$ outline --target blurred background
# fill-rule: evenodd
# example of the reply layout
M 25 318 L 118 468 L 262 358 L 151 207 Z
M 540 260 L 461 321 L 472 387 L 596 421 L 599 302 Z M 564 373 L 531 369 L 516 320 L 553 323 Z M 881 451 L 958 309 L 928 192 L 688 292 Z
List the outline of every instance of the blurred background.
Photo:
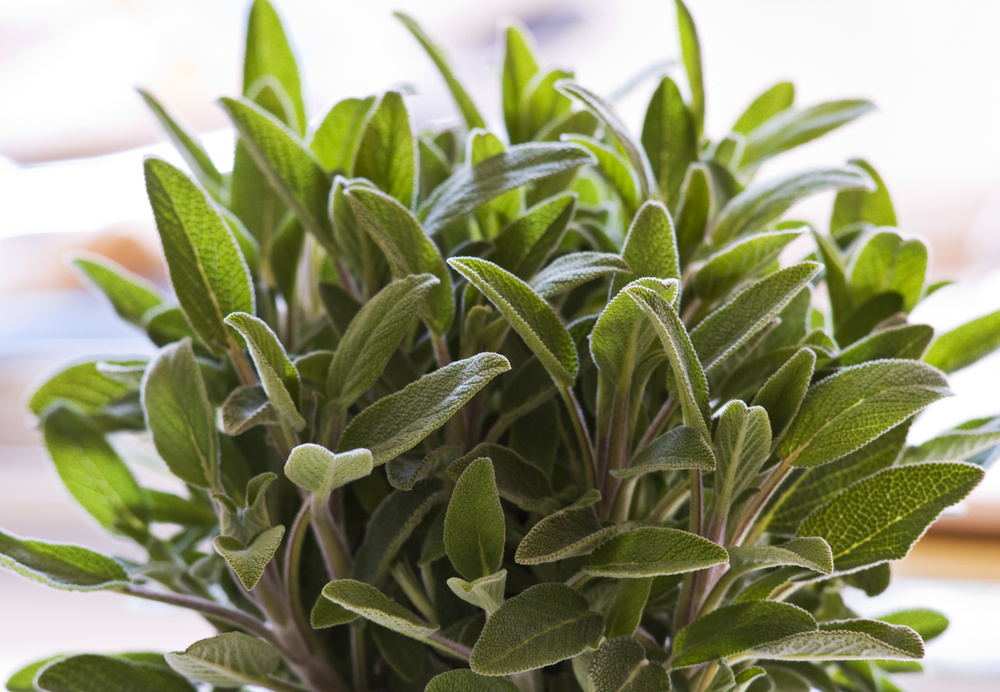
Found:
M 216 98 L 239 93 L 246 0 L 0 0 L 0 326 L 0 527 L 21 535 L 87 545 L 110 553 L 124 550 L 78 511 L 56 479 L 23 405 L 32 384 L 71 358 L 148 353 L 152 344 L 116 318 L 108 305 L 82 289 L 63 259 L 82 247 L 107 256 L 162 285 L 166 280 L 141 174 L 142 156 L 155 153 L 181 166 L 133 87 L 146 87 L 199 134 L 221 170 L 230 167 L 234 139 Z M 753 97 L 779 80 L 793 80 L 799 107 L 839 97 L 875 100 L 878 112 L 764 165 L 760 180 L 804 166 L 833 165 L 861 155 L 878 169 L 891 191 L 902 231 L 926 237 L 933 249 L 933 278 L 959 280 L 920 305 L 911 318 L 944 330 L 1000 307 L 1000 40 L 1000 4 L 992 0 L 953 0 L 949 4 L 898 1 L 688 0 L 702 41 L 709 137 L 722 137 Z M 578 80 L 600 94 L 611 95 L 634 75 L 678 55 L 673 3 L 666 0 L 365 0 L 275 0 L 298 52 L 312 120 L 340 99 L 404 85 L 413 91 L 408 103 L 419 127 L 456 120 L 456 110 L 430 60 L 390 12 L 410 12 L 444 45 L 484 113 L 499 112 L 496 25 L 505 16 L 516 16 L 530 28 L 550 65 L 575 69 Z M 969 499 L 937 524 L 906 559 L 894 565 L 894 585 L 875 600 L 852 592 L 849 605 L 866 616 L 924 604 L 947 613 L 953 626 L 928 648 L 926 677 L 903 680 L 914 692 L 1000 690 L 1000 470 L 995 468 Z M 211 630 L 195 615 L 112 595 L 58 593 L 0 570 L 0 680 L 24 663 L 55 652 L 182 649 Z M 914 443 L 972 417 L 1000 414 L 1000 356 L 995 355 L 952 377 L 957 396 L 932 406 L 910 432 Z M 647 78 L 617 104 L 623 119 L 636 133 L 655 80 Z M 821 195 L 795 208 L 791 214 L 825 227 L 832 199 Z

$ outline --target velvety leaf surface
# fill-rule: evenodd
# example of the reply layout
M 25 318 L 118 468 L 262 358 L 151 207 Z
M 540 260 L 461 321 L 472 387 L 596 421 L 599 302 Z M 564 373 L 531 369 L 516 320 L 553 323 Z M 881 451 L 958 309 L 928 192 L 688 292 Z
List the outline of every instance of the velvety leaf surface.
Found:
M 925 361 L 946 373 L 955 372 L 971 365 L 1000 347 L 1000 310 L 971 321 L 938 336 L 931 345 L 924 357 Z
M 689 165 L 698 160 L 698 134 L 696 122 L 683 100 L 679 88 L 671 78 L 665 77 L 657 87 L 651 98 L 645 114 L 641 136 L 641 143 L 650 163 L 652 173 L 658 184 L 661 199 L 672 209 L 676 208 Z
M 440 674 L 432 679 L 425 688 L 425 692 L 519 692 L 517 686 L 504 678 L 484 676 L 467 669 L 459 669 Z
M 669 676 L 665 668 L 658 664 L 647 660 L 643 645 L 628 635 L 609 639 L 602 643 L 590 665 L 588 672 L 594 686 L 594 692 L 668 692 L 671 688 Z
M 583 284 L 608 274 L 621 273 L 629 273 L 630 267 L 618 254 L 582 251 L 563 255 L 552 262 L 534 277 L 530 284 L 531 288 L 539 295 L 547 299 L 563 294 Z
M 734 288 L 738 283 L 775 260 L 782 249 L 788 244 L 803 234 L 803 229 L 793 229 L 765 232 L 751 235 L 735 242 L 709 257 L 694 275 L 694 288 L 704 300 L 712 300 Z
M 490 443 L 481 443 L 470 452 L 452 463 L 448 468 L 448 475 L 456 482 L 474 460 L 485 457 L 491 460 L 495 474 L 495 480 L 501 497 L 528 511 L 540 511 L 554 508 L 553 491 L 549 480 L 543 471 L 509 448 Z
M 487 457 L 475 460 L 465 468 L 457 482 L 448 505 L 444 529 L 444 540 L 448 556 L 457 571 L 469 582 L 490 575 L 498 571 L 502 560 L 504 543 L 504 517 L 500 502 L 493 465 Z
M 103 555 L 78 546 L 48 543 L 23 539 L 0 530 L 0 564 L 24 576 L 58 589 L 78 591 L 89 591 L 120 588 L 131 580 L 123 567 L 116 561 Z
M 779 113 L 792 106 L 794 100 L 795 90 L 794 85 L 790 82 L 781 82 L 771 87 L 756 98 L 741 115 L 732 128 L 733 132 L 747 135 L 762 124 Z
M 159 290 L 150 282 L 108 259 L 87 253 L 74 256 L 73 263 L 108 299 L 118 316 L 127 321 L 138 326 L 143 326 L 143 317 L 147 312 L 163 303 L 163 298 Z
M 876 184 L 876 191 L 846 190 L 838 192 L 835 198 L 829 228 L 833 232 L 855 224 L 870 224 L 876 227 L 897 227 L 897 220 L 893 205 L 888 192 L 881 178 L 872 166 L 862 159 L 852 159 L 848 162 L 865 170 Z
M 301 488 L 313 493 L 321 502 L 337 488 L 370 474 L 373 466 L 371 453 L 365 449 L 357 449 L 336 455 L 320 445 L 308 443 L 295 447 L 290 454 L 284 468 L 285 476 Z
M 419 639 L 425 638 L 438 629 L 422 621 L 414 614 L 391 599 L 373 586 L 350 579 L 342 579 L 328 583 L 323 590 L 323 597 L 377 624 L 404 635 Z
M 806 538 L 797 538 L 779 545 L 765 546 L 734 546 L 726 548 L 729 555 L 730 568 L 734 570 L 760 569 L 777 566 L 792 565 L 806 568 L 825 574 L 830 574 L 833 570 L 833 560 L 830 546 L 822 538 L 808 537 Z
M 344 99 L 333 106 L 317 127 L 309 143 L 310 148 L 325 171 L 337 171 L 348 176 L 353 175 L 355 161 L 365 121 L 375 101 L 374 96 L 363 99 L 353 98 Z
M 416 166 L 416 147 L 411 130 L 409 115 L 401 94 L 390 90 L 381 99 L 369 118 L 361 135 L 354 171 L 354 176 L 369 180 L 382 191 L 394 197 L 406 208 L 412 208 L 417 189 Z
M 44 692 L 135 692 L 139 690 L 154 692 L 194 692 L 194 686 L 178 674 L 168 669 L 138 661 L 129 661 L 119 657 L 84 654 L 62 658 L 43 668 L 35 679 L 35 686 Z
M 248 591 L 253 589 L 263 574 L 265 567 L 273 557 L 281 542 L 284 532 L 284 526 L 276 526 L 261 531 L 251 539 L 248 545 L 244 545 L 240 540 L 231 536 L 219 536 L 215 538 L 214 543 L 217 552 L 222 556 L 237 575 L 243 585 Z
M 504 600 L 504 592 L 507 574 L 506 570 L 501 570 L 495 573 L 484 576 L 470 582 L 456 577 L 449 578 L 447 584 L 453 593 L 463 600 L 484 610 L 488 616 L 493 614 Z
M 677 426 L 655 439 L 635 456 L 629 468 L 611 471 L 612 475 L 621 478 L 633 477 L 656 471 L 668 471 L 686 469 L 697 469 L 705 471 L 712 471 L 716 469 L 716 458 L 712 448 L 697 429 L 686 426 Z
M 632 280 L 644 277 L 650 277 L 660 279 L 680 279 L 680 273 L 677 244 L 673 222 L 665 206 L 657 202 L 645 202 L 632 221 L 622 247 L 622 258 L 630 268 L 630 272 L 622 272 L 613 278 L 611 292 L 612 296 Z
M 641 527 L 611 538 L 596 548 L 591 555 L 591 564 L 584 569 L 591 575 L 619 578 L 634 578 L 683 573 L 725 563 L 728 558 L 725 549 L 698 535 L 675 529 L 659 527 Z
M 753 400 L 753 405 L 762 407 L 766 411 L 771 431 L 771 439 L 775 441 L 780 438 L 794 419 L 810 384 L 817 355 L 810 349 L 802 348 L 797 351 L 779 370 L 772 375 L 758 391 Z
M 752 647 L 751 652 L 759 658 L 793 660 L 913 660 L 922 658 L 924 654 L 923 644 L 916 632 L 907 627 L 895 626 L 872 620 L 840 620 L 820 623 L 820 631 L 800 633 Z
M 281 661 L 279 653 L 268 643 L 240 632 L 228 632 L 195 643 L 182 652 L 166 653 L 166 660 L 173 669 L 190 679 L 204 682 L 223 687 L 235 687 L 247 684 L 266 684 L 267 677 L 278 668 Z

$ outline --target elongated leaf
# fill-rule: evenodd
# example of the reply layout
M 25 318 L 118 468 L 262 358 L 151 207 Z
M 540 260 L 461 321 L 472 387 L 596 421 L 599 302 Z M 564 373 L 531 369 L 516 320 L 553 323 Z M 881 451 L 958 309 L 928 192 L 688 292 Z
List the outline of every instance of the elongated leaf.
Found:
M 815 537 L 797 538 L 782 544 L 772 546 L 728 547 L 730 569 L 740 572 L 777 566 L 792 565 L 802 567 L 825 574 L 831 574 L 833 570 L 833 559 L 830 547 L 824 539 Z
M 239 311 L 253 313 L 255 309 L 254 292 L 250 273 L 232 233 L 200 189 L 181 172 L 164 161 L 148 157 L 144 162 L 146 186 L 170 275 L 179 302 L 192 327 L 209 347 L 220 353 L 227 350 L 232 338 L 222 319 L 229 313 Z
M 503 153 L 492 157 L 474 166 L 462 166 L 437 188 L 420 207 L 419 214 L 425 233 L 433 235 L 487 202 L 511 190 L 562 172 L 573 170 L 584 165 L 592 165 L 597 162 L 591 153 L 579 145 L 567 143 L 532 143 L 512 146 Z
M 781 446 L 781 455 L 793 465 L 808 467 L 827 463 L 854 451 L 905 420 L 926 406 L 950 393 L 944 375 L 930 367 L 913 361 L 899 360 L 885 360 L 847 368 L 811 387 L 806 394 L 795 422 Z
M 824 369 L 850 366 L 881 359 L 892 358 L 920 360 L 934 336 L 934 329 L 927 325 L 903 325 L 903 326 L 885 329 L 855 342 L 845 349 L 835 358 L 825 364 Z
M 637 177 L 629 163 L 617 152 L 594 138 L 577 135 L 563 135 L 562 141 L 575 143 L 587 148 L 597 159 L 599 169 L 620 197 L 626 218 L 632 217 L 639 207 L 641 200 L 641 194 Z
M 547 299 L 562 294 L 578 286 L 608 274 L 631 271 L 629 265 L 617 254 L 594 252 L 576 252 L 559 257 L 534 277 L 530 285 L 537 294 Z
M 755 395 L 752 405 L 762 407 L 766 411 L 770 426 L 772 442 L 780 439 L 797 414 L 804 397 L 808 389 L 816 359 L 815 353 L 806 347 L 798 350 L 775 374 L 771 376 Z
M 588 574 L 616 578 L 635 578 L 684 573 L 724 563 L 729 559 L 725 549 L 698 535 L 676 529 L 657 527 L 642 527 L 614 537 L 598 546 L 591 555 L 591 564 L 585 568 Z
M 680 194 L 680 199 L 676 212 L 676 233 L 678 252 L 682 258 L 689 258 L 694 250 L 699 246 L 705 237 L 713 201 L 708 169 L 702 164 L 692 164 L 688 169 Z
M 435 632 L 438 628 L 422 621 L 414 614 L 391 599 L 373 586 L 350 579 L 342 579 L 331 582 L 324 587 L 322 594 L 328 600 L 377 624 L 404 635 L 418 639 L 423 639 Z
M 644 646 L 630 636 L 620 636 L 609 639 L 602 643 L 588 669 L 589 676 L 593 683 L 594 692 L 669 692 L 671 688 L 669 674 L 663 666 L 647 660 Z
M 875 192 L 861 191 L 841 191 L 836 195 L 829 227 L 831 233 L 855 224 L 870 224 L 877 227 L 897 227 L 896 215 L 888 192 L 881 178 L 872 166 L 862 159 L 852 159 L 848 162 L 865 170 L 876 184 Z
M 753 647 L 752 653 L 761 658 L 800 660 L 916 660 L 924 656 L 923 644 L 916 632 L 907 627 L 891 625 L 873 620 L 836 620 L 820 623 L 820 631 L 800 633 Z
M 515 276 L 486 260 L 470 257 L 448 259 L 449 265 L 464 276 L 492 302 L 548 370 L 553 379 L 564 386 L 573 386 L 579 366 L 576 348 L 555 310 L 526 284 Z
M 809 613 L 793 605 L 770 601 L 751 601 L 722 607 L 698 619 L 678 632 L 673 644 L 673 667 L 681 668 L 734 655 L 789 636 L 805 632 L 815 632 L 818 624 Z
M 562 193 L 539 203 L 527 211 L 523 216 L 504 228 L 494 240 L 497 249 L 491 257 L 492 261 L 524 280 L 530 279 L 547 261 L 551 253 L 559 243 L 569 221 L 573 218 L 576 207 L 576 193 Z
M 416 165 L 417 150 L 411 129 L 409 116 L 401 94 L 390 90 L 381 99 L 367 122 L 360 141 L 354 169 L 354 176 L 369 180 L 381 190 L 395 198 L 406 208 L 412 208 L 417 190 Z
M 919 445 L 905 449 L 901 462 L 905 464 L 929 460 L 963 461 L 968 460 L 980 461 L 977 456 L 988 450 L 993 450 L 1000 442 L 1000 430 L 997 418 L 971 421 L 930 439 Z
M 698 430 L 687 426 L 679 426 L 655 439 L 635 456 L 629 468 L 610 471 L 613 476 L 621 478 L 633 477 L 652 472 L 688 469 L 697 469 L 705 471 L 713 471 L 716 467 L 716 459 L 711 447 Z
M 474 671 L 487 675 L 505 675 L 542 667 L 570 658 L 595 645 L 603 634 L 604 624 L 600 614 L 588 610 L 587 600 L 573 589 L 562 584 L 544 583 L 530 587 L 506 602 L 489 618 L 472 652 L 469 663 Z
M 324 629 L 352 622 L 358 618 L 358 614 L 345 608 L 337 603 L 327 599 L 321 594 L 314 605 L 310 615 L 310 624 L 313 629 Z
M 45 692 L 133 692 L 140 690 L 151 692 L 195 692 L 195 686 L 168 668 L 141 661 L 131 661 L 122 657 L 84 654 L 61 658 L 42 668 L 34 681 L 34 687 Z
M 522 136 L 539 141 L 546 141 L 538 136 L 550 137 L 549 141 L 555 141 L 559 137 L 551 138 L 552 129 L 563 123 L 564 119 L 573 115 L 570 111 L 572 104 L 570 99 L 555 89 L 555 83 L 563 79 L 572 79 L 574 74 L 557 68 L 544 73 L 538 71 L 529 82 L 522 95 L 520 126 Z
M 355 417 L 343 432 L 338 445 L 339 452 L 362 447 L 371 450 L 375 465 L 380 465 L 416 445 L 431 432 L 442 425 L 495 376 L 510 369 L 508 361 L 496 353 L 483 353 L 439 369 L 408 385 L 402 390 L 380 400 Z
M 218 489 L 220 482 L 218 433 L 215 426 L 215 412 L 209 400 L 206 387 L 190 341 L 186 340 L 163 348 L 147 369 L 142 386 L 142 403 L 157 452 L 174 474 L 186 482 L 196 486 Z
M 814 262 L 803 262 L 771 274 L 749 286 L 705 318 L 691 332 L 691 341 L 706 371 L 711 371 L 776 317 L 781 311 L 822 268 Z
M 504 592 L 507 573 L 505 569 L 500 571 L 477 579 L 471 582 L 454 577 L 448 579 L 447 585 L 455 595 L 465 601 L 483 609 L 488 616 L 497 610 L 504 600 Z
M 857 483 L 811 514 L 800 526 L 799 535 L 824 537 L 831 546 L 837 572 L 848 572 L 881 562 L 903 558 L 928 527 L 944 509 L 964 498 L 980 481 L 984 474 L 982 469 L 966 463 L 937 463 L 929 462 L 887 469 Z
M 5 689 L 11 692 L 37 692 L 38 688 L 35 687 L 34 680 L 38 672 L 48 664 L 62 657 L 63 656 L 54 656 L 49 658 L 37 661 L 22 668 L 13 674 L 8 680 Z
M 665 206 L 661 203 L 651 201 L 644 204 L 636 214 L 629 229 L 623 244 L 622 257 L 628 264 L 632 273 L 623 272 L 613 277 L 611 295 L 616 295 L 624 285 L 637 278 L 646 277 L 661 279 L 680 279 L 679 259 L 676 238 L 671 218 Z
M 201 640 L 193 644 L 184 651 L 166 654 L 166 660 L 173 669 L 190 679 L 225 687 L 234 687 L 254 684 L 267 686 L 267 679 L 278 667 L 281 661 L 278 651 L 268 643 L 240 632 L 227 632 L 211 638 Z
M 898 233 L 892 230 L 883 229 L 873 231 L 857 241 L 859 246 L 847 268 L 849 283 L 856 302 L 860 304 L 881 293 L 894 291 L 903 297 L 903 310 L 907 312 L 913 309 L 922 296 L 928 264 L 928 246 L 918 238 L 905 239 Z
M 479 674 L 467 669 L 459 669 L 443 673 L 431 679 L 424 692 L 518 692 L 519 688 L 511 682 L 501 677 L 491 677 Z
M 597 546 L 619 534 L 634 530 L 642 526 L 636 522 L 629 522 L 614 524 L 603 529 L 593 508 L 589 505 L 578 502 L 543 519 L 536 524 L 521 541 L 515 555 L 515 561 L 521 564 L 539 564 L 591 553 Z
M 530 81 L 538 71 L 538 65 L 534 54 L 531 37 L 526 28 L 516 22 L 510 22 L 502 28 L 503 54 L 503 65 L 501 82 L 502 88 L 502 107 L 509 143 L 516 144 L 526 141 L 529 137 L 521 131 L 522 98 Z
M 122 588 L 131 580 L 123 567 L 113 559 L 81 547 L 28 540 L 0 531 L 0 564 L 26 577 L 58 589 L 77 591 L 91 591 Z
M 222 418 L 223 428 L 227 435 L 234 436 L 239 435 L 257 425 L 275 424 L 279 423 L 279 418 L 267 395 L 266 391 L 261 385 L 239 387 L 234 390 L 222 405 Z
M 522 213 L 523 197 L 521 190 L 513 189 L 495 198 L 478 208 L 476 214 L 482 235 L 487 239 L 493 239 L 502 227 L 519 217 Z M 480 130 L 476 130 L 468 134 L 466 160 L 469 166 L 474 166 L 490 158 L 503 154 L 506 149 L 504 145 L 496 135 Z
M 605 636 L 608 640 L 618 636 L 631 636 L 641 621 L 644 609 L 650 594 L 653 578 L 619 579 L 610 601 L 603 611 L 606 623 Z
M 424 233 L 417 219 L 394 198 L 363 186 L 353 185 L 346 190 L 350 205 L 360 225 L 382 250 L 395 277 L 401 280 L 409 275 L 432 274 L 440 281 L 425 294 L 419 313 L 430 329 L 437 334 L 443 334 L 450 328 L 454 313 L 451 277 L 438 249 Z
M 270 3 L 265 0 L 254 0 L 248 23 L 243 80 L 244 95 L 249 95 L 262 78 L 273 77 L 290 100 L 295 115 L 289 124 L 300 136 L 305 132 L 306 117 L 297 65 L 280 20 Z
M 739 166 L 743 168 L 759 164 L 769 158 L 819 137 L 875 109 L 874 103 L 864 100 L 847 100 L 823 103 L 801 110 L 786 109 L 770 118 L 748 134 L 746 146 Z
M 378 380 L 417 313 L 420 303 L 430 290 L 440 282 L 437 278 L 428 274 L 409 276 L 389 284 L 361 308 L 351 322 L 338 347 L 330 366 L 326 393 L 340 410 L 345 410 Z
M 114 363 L 139 365 L 142 361 L 105 361 L 98 359 L 88 359 L 67 366 L 50 377 L 32 394 L 28 402 L 28 408 L 35 416 L 41 416 L 46 409 L 55 402 L 62 400 L 70 403 L 84 413 L 91 415 L 100 413 L 104 408 L 135 390 L 134 386 L 109 377 L 101 369 L 101 363 Z
M 816 169 L 786 175 L 753 186 L 735 196 L 718 214 L 711 232 L 712 245 L 722 247 L 739 236 L 757 232 L 777 219 L 795 203 L 809 196 L 828 190 L 858 189 L 875 190 L 874 183 L 863 170 L 853 166 Z
M 678 30 L 680 39 L 682 57 L 687 75 L 689 88 L 691 95 L 691 102 L 690 106 L 699 137 L 703 129 L 705 108 L 705 95 L 703 81 L 700 43 L 694 22 L 683 0 L 676 0 Z
M 504 543 L 504 519 L 492 464 L 488 458 L 481 458 L 472 462 L 463 472 L 456 485 L 449 503 L 444 528 L 444 540 L 449 559 L 461 576 L 470 582 L 490 575 L 498 571 L 502 560 Z
M 711 301 L 728 292 L 742 281 L 773 262 L 784 247 L 802 234 L 803 228 L 754 234 L 732 244 L 710 257 L 694 275 L 694 288 L 703 300 Z
M 689 165 L 698 160 L 698 126 L 691 112 L 685 104 L 676 83 L 668 77 L 664 77 L 653 94 L 645 114 L 641 137 L 641 142 L 650 163 L 653 176 L 657 180 L 661 199 L 672 209 L 676 209 L 680 199 L 681 190 Z
M 726 511 L 732 501 L 748 487 L 758 473 L 771 452 L 771 430 L 767 413 L 761 406 L 748 407 L 739 399 L 728 403 L 721 412 L 715 432 L 714 443 L 716 470 L 714 477 L 715 494 L 713 502 L 719 511 Z
M 401 547 L 437 501 L 444 486 L 440 478 L 432 477 L 419 480 L 410 491 L 395 491 L 387 496 L 378 506 L 369 521 L 364 540 L 356 555 L 353 576 L 359 581 L 370 584 L 378 584 L 383 580 Z
M 310 148 L 324 170 L 330 172 L 339 172 L 349 177 L 353 176 L 355 162 L 365 121 L 376 98 L 371 96 L 364 99 L 352 98 L 344 99 L 333 106 L 316 129 L 309 143 Z
M 151 283 L 108 259 L 88 253 L 78 253 L 72 261 L 102 293 L 107 297 L 118 316 L 134 325 L 143 326 L 143 317 L 147 312 L 163 303 L 163 298 L 159 290 Z
M 214 544 L 217 552 L 223 557 L 239 578 L 245 589 L 252 590 L 261 577 L 266 566 L 273 557 L 281 542 L 285 530 L 282 525 L 259 531 L 245 546 L 238 538 L 226 535 L 215 537 Z
M 780 82 L 767 90 L 755 99 L 739 118 L 732 128 L 733 132 L 746 135 L 779 113 L 791 107 L 793 103 L 795 92 L 794 85 L 790 82 Z
M 949 624 L 948 618 L 936 611 L 930 609 L 919 608 L 899 611 L 877 618 L 881 621 L 894 625 L 902 625 L 915 630 L 924 642 L 930 641 L 939 636 L 948 628 Z
M 924 357 L 925 361 L 946 373 L 955 372 L 971 365 L 1000 347 L 1000 310 L 966 323 L 937 337 L 931 345 Z
M 303 444 L 292 449 L 284 468 L 286 477 L 301 488 L 315 494 L 321 507 L 334 489 L 370 474 L 373 467 L 371 453 L 365 449 L 358 449 L 340 454 L 335 454 L 317 444 Z
M 456 482 L 473 461 L 486 456 L 491 460 L 495 473 L 496 486 L 501 497 L 528 511 L 541 511 L 554 509 L 553 491 L 547 476 L 540 468 L 522 458 L 518 453 L 508 448 L 493 443 L 481 443 L 470 452 L 452 463 L 448 468 L 448 475 Z
M 454 73 L 447 57 L 443 50 L 432 40 L 415 20 L 401 12 L 394 12 L 394 16 L 401 21 L 420 43 L 434 63 L 444 79 L 462 115 L 468 129 L 485 128 L 485 123 L 474 102 Z

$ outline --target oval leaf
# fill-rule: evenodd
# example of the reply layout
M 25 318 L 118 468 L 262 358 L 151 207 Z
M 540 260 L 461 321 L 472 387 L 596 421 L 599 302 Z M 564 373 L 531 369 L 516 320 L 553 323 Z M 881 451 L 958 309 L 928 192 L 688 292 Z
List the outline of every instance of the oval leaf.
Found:
M 184 651 L 166 654 L 166 662 L 175 670 L 187 678 L 223 687 L 235 687 L 254 684 L 267 686 L 267 679 L 278 667 L 281 661 L 279 653 L 268 643 L 240 632 L 229 632 L 196 642 Z
M 675 529 L 659 527 L 641 527 L 607 540 L 592 552 L 590 565 L 584 569 L 592 575 L 616 578 L 635 578 L 684 573 L 726 563 L 728 557 L 725 549 L 709 540 L 695 534 Z
M 0 530 L 0 564 L 22 575 L 57 589 L 79 591 L 90 591 L 121 588 L 130 582 L 128 574 L 117 561 L 82 547 L 21 539 Z
M 438 629 L 424 622 L 411 612 L 391 599 L 373 586 L 350 579 L 342 579 L 330 583 L 325 586 L 322 593 L 325 598 L 377 624 L 404 635 L 418 639 L 423 639 L 434 633 Z

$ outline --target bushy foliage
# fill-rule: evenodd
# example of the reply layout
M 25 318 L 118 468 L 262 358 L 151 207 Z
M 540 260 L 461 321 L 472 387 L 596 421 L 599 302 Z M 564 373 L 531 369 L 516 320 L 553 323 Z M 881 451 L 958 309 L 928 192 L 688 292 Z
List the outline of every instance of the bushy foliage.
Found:
M 552 692 L 895 689 L 887 675 L 918 669 L 924 643 L 948 624 L 932 610 L 905 611 L 874 620 L 857 618 L 840 597 L 847 584 L 877 595 L 889 582 L 888 561 L 902 558 L 938 515 L 977 485 L 1000 442 L 999 420 L 974 420 L 918 446 L 906 446 L 907 428 L 925 406 L 949 394 L 945 373 L 967 366 L 998 346 L 1000 316 L 991 315 L 940 336 L 906 316 L 941 284 L 929 284 L 927 245 L 898 232 L 890 196 L 873 168 L 863 161 L 756 181 L 761 163 L 869 112 L 867 101 L 840 101 L 797 109 L 792 84 L 779 83 L 755 100 L 723 139 L 707 139 L 698 37 L 684 4 L 676 2 L 688 98 L 668 76 L 654 90 L 638 140 L 617 118 L 612 105 L 560 70 L 543 68 L 530 36 L 516 23 L 501 28 L 503 129 L 492 133 L 442 52 L 411 18 L 399 16 L 440 69 L 464 121 L 458 128 L 413 134 L 404 96 L 396 92 L 343 100 L 310 125 L 292 52 L 273 7 L 258 0 L 250 11 L 242 97 L 220 100 L 238 135 L 232 170 L 226 174 L 150 94 L 143 94 L 195 177 L 157 158 L 145 160 L 146 185 L 173 287 L 172 296 L 101 257 L 79 256 L 74 263 L 122 318 L 145 331 L 160 350 L 150 360 L 91 359 L 71 365 L 41 385 L 30 401 L 57 470 L 73 498 L 105 529 L 142 547 L 149 558 L 139 563 L 0 533 L 0 564 L 59 589 L 113 591 L 200 611 L 220 633 L 181 652 L 58 656 L 18 672 L 8 690 L 190 691 L 197 685 L 319 691 Z M 184 495 L 140 487 L 130 469 L 148 439 L 157 464 L 183 482 Z M 795 201 L 829 189 L 837 191 L 828 230 L 783 218 Z M 809 257 L 789 264 L 782 249 L 801 237 Z

